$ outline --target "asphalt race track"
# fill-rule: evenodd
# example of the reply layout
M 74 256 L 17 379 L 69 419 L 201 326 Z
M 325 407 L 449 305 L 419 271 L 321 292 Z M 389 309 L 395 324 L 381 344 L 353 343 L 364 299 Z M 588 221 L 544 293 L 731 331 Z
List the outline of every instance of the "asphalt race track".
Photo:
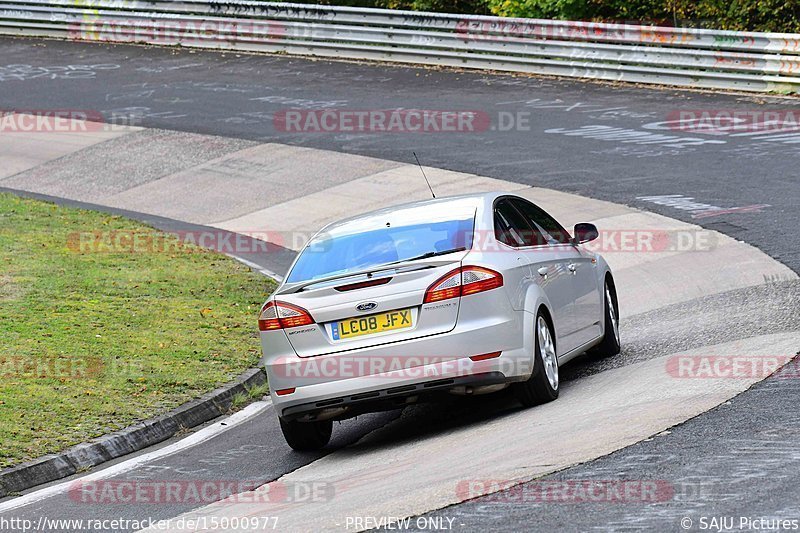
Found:
M 799 133 L 675 131 L 670 125 L 680 110 L 800 110 L 800 99 L 698 93 L 534 78 L 206 52 L 46 41 L 0 39 L 0 109 L 17 111 L 74 108 L 135 117 L 135 126 L 222 137 L 220 154 L 265 142 L 300 146 L 409 164 L 415 150 L 425 165 L 541 187 L 630 206 L 714 230 L 751 245 L 800 274 Z M 701 517 L 778 517 L 799 519 L 798 387 L 796 370 L 793 379 L 781 375 L 766 379 L 730 400 L 661 434 L 593 460 L 495 494 L 449 506 L 411 521 L 414 526 L 442 523 L 458 530 L 679 530 L 688 516 L 693 522 L 685 529 L 698 530 Z M 658 356 L 760 336 L 794 336 L 794 354 L 800 347 L 800 283 L 795 279 L 780 279 L 636 313 L 625 320 L 625 359 L 604 361 L 579 360 L 562 369 L 567 392 L 634 364 L 644 364 Z M 323 454 L 295 454 L 285 446 L 269 402 L 258 402 L 251 417 L 216 437 L 169 455 L 122 469 L 109 479 L 146 480 L 247 479 L 265 484 L 319 461 Z M 362 417 L 336 428 L 335 441 L 324 453 L 379 454 L 398 441 L 410 446 L 448 433 L 519 416 L 519 406 L 506 394 Z M 275 118 L 288 109 L 320 110 L 329 109 L 396 109 L 475 110 L 491 118 L 485 131 L 426 134 L 295 133 L 282 131 Z M 124 505 L 76 507 L 68 494 L 54 489 L 6 512 L 16 517 L 61 516 L 174 518 L 198 505 Z M 574 499 L 536 501 L 546 487 L 619 479 L 669 483 L 669 494 L 652 500 L 576 503 Z M 671 195 L 719 209 L 689 211 L 644 198 Z M 310 191 L 301 187 L 285 193 L 285 202 L 305 197 Z M 772 309 L 753 311 L 760 301 L 771 301 Z M 277 271 L 280 266 L 265 259 L 259 266 Z M 0 187 L 26 188 L 0 178 Z M 620 394 L 633 383 L 614 383 Z M 517 127 L 505 128 L 513 116 Z
M 315 147 L 411 163 L 415 149 L 424 164 L 553 188 L 640 207 L 684 220 L 692 220 L 684 212 L 637 200 L 641 196 L 678 194 L 724 208 L 769 204 L 769 208 L 732 217 L 714 217 L 694 221 L 750 243 L 797 271 L 800 267 L 797 198 L 798 135 L 707 135 L 675 131 L 656 123 L 673 120 L 676 110 L 753 110 L 770 100 L 774 109 L 798 109 L 800 101 L 753 96 L 720 95 L 596 85 L 591 83 L 320 61 L 122 46 L 91 45 L 52 41 L 4 40 L 2 44 L 4 69 L 0 102 L 5 109 L 74 108 L 133 115 L 142 120 L 137 125 Z M 326 109 L 339 107 L 362 109 L 409 108 L 443 110 L 478 110 L 495 117 L 498 112 L 528 113 L 530 131 L 493 131 L 435 136 L 380 134 L 361 135 L 287 134 L 272 126 L 275 113 L 289 109 Z M 627 144 L 566 134 L 594 126 L 645 131 L 682 138 L 689 137 L 720 144 L 656 143 L 645 138 L 639 143 Z M 19 74 L 7 65 L 54 66 L 84 65 L 99 66 L 88 79 L 33 69 L 31 74 Z

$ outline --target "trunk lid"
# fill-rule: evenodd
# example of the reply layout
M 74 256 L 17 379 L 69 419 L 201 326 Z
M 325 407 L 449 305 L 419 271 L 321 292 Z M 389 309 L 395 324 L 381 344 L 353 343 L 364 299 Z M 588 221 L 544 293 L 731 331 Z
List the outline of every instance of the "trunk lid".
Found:
M 337 353 L 448 332 L 456 326 L 460 298 L 456 298 L 422 305 L 427 288 L 444 275 L 459 267 L 467 251 L 461 251 L 444 256 L 383 267 L 378 271 L 320 280 L 298 286 L 287 286 L 275 294 L 275 299 L 302 307 L 310 313 L 315 323 L 285 330 L 290 343 L 299 357 L 309 357 Z

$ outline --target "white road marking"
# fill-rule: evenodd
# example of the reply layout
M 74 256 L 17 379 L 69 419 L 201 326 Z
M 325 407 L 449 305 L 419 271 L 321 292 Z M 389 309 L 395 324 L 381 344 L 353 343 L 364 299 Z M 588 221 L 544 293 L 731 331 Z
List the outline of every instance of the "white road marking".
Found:
M 224 254 L 239 262 L 255 270 L 264 275 L 273 279 L 278 283 L 282 282 L 284 276 L 281 276 L 272 271 L 265 268 L 258 264 L 248 260 L 236 255 L 230 254 Z
M 244 423 L 262 413 L 272 405 L 271 398 L 263 401 L 254 402 L 242 410 L 224 419 L 198 431 L 177 442 L 165 447 L 133 458 L 85 476 L 78 479 L 85 481 L 93 481 L 113 477 L 130 471 L 144 464 L 179 452 L 202 443 L 220 435 L 227 431 Z M 44 499 L 67 492 L 77 479 L 68 481 L 48 487 L 19 497 L 0 504 L 0 512 L 5 512 L 38 502 Z

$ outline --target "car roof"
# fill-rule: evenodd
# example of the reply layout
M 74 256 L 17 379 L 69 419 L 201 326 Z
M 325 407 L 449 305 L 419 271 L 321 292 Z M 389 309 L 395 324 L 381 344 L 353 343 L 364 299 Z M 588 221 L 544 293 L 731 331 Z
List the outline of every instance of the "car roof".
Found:
M 438 205 L 444 205 L 448 203 L 458 203 L 467 202 L 472 199 L 476 208 L 490 204 L 498 197 L 510 195 L 511 193 L 499 191 L 488 192 L 446 196 L 397 204 L 357 215 L 333 222 L 325 226 L 322 230 L 330 230 L 360 220 L 364 220 L 376 217 L 381 217 L 394 212 L 415 207 Z

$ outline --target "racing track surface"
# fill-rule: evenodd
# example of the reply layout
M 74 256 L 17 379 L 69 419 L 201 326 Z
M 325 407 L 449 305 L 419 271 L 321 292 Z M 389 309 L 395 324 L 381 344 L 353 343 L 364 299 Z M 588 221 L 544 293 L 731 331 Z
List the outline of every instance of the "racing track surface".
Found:
M 294 144 L 405 162 L 414 148 L 426 164 L 608 199 L 699 224 L 753 244 L 797 271 L 800 267 L 796 229 L 798 191 L 793 136 L 777 139 L 677 133 L 718 143 L 687 146 L 691 141 L 649 144 L 627 144 L 586 137 L 587 125 L 649 131 L 677 108 L 751 109 L 758 98 L 607 87 L 581 83 L 263 57 L 247 57 L 143 48 L 92 46 L 67 43 L 0 40 L 6 65 L 106 65 L 84 80 L 59 77 L 58 70 L 22 69 L 0 65 L 0 107 L 17 109 L 78 107 L 107 111 L 135 108 L 144 115 L 144 126 L 231 137 L 220 153 L 245 148 L 253 141 Z M 791 401 L 796 395 L 796 379 L 770 379 L 732 401 L 677 428 L 669 434 L 557 474 L 557 479 L 628 478 L 667 480 L 694 493 L 651 506 L 619 505 L 544 505 L 474 501 L 440 511 L 463 529 L 498 527 L 511 530 L 523 523 L 584 530 L 602 523 L 619 528 L 646 526 L 660 519 L 664 529 L 676 529 L 681 511 L 781 516 L 792 509 L 799 491 L 786 472 L 798 466 L 791 446 L 796 438 L 796 418 Z M 654 356 L 761 334 L 797 331 L 798 283 L 787 281 L 716 295 L 638 314 L 626 321 L 626 352 L 645 360 Z M 290 107 L 317 109 L 337 106 L 363 109 L 392 107 L 531 112 L 530 131 L 429 135 L 286 135 L 273 129 L 271 114 Z M 205 444 L 138 469 L 143 478 L 181 479 L 238 477 L 257 470 L 259 480 L 270 481 L 318 458 L 289 453 L 283 444 L 268 405 L 255 419 Z M 467 428 L 516 414 L 518 407 L 504 395 L 479 403 L 453 401 L 442 409 L 422 406 L 403 412 L 367 417 L 339 433 L 338 448 L 369 433 L 364 454 L 397 441 L 437 438 L 445 428 Z M 762 208 L 695 220 L 682 211 L 637 200 L 637 196 L 679 194 L 723 208 L 770 204 Z M 621 363 L 580 361 L 564 369 L 568 389 L 585 383 L 583 378 L 612 370 Z M 20 508 L 19 515 L 64 514 L 69 503 L 53 499 Z M 748 306 L 765 297 L 775 302 L 774 317 L 748 315 Z M 179 507 L 153 506 L 146 515 L 168 517 L 187 510 Z M 130 507 L 90 511 L 110 516 L 143 513 Z M 639 334 L 661 323 L 670 324 L 656 337 Z M 304 197 L 307 191 L 286 191 L 287 200 Z M 691 318 L 716 314 L 723 316 L 698 322 Z M 793 99 L 776 104 L 782 109 L 796 105 Z
M 410 163 L 414 149 L 426 165 L 538 185 L 640 207 L 684 220 L 692 220 L 685 212 L 637 200 L 641 196 L 676 194 L 724 208 L 770 204 L 761 211 L 693 220 L 756 246 L 796 271 L 800 270 L 800 212 L 796 208 L 800 133 L 775 135 L 747 131 L 732 135 L 674 131 L 662 123 L 681 110 L 743 110 L 763 109 L 798 110 L 800 100 L 754 96 L 715 95 L 678 91 L 597 85 L 592 83 L 334 62 L 137 47 L 0 39 L 2 50 L 0 105 L 5 109 L 76 108 L 137 115 L 143 121 L 137 125 L 320 148 Z M 496 118 L 498 112 L 528 113 L 529 131 L 488 131 L 464 134 L 418 135 L 287 134 L 273 128 L 273 114 L 289 109 L 331 109 L 374 109 L 407 108 L 442 110 L 478 110 Z M 701 145 L 677 141 L 659 143 L 645 137 L 632 144 L 586 137 L 599 126 L 702 139 Z M 94 66 L 88 77 L 47 67 Z

